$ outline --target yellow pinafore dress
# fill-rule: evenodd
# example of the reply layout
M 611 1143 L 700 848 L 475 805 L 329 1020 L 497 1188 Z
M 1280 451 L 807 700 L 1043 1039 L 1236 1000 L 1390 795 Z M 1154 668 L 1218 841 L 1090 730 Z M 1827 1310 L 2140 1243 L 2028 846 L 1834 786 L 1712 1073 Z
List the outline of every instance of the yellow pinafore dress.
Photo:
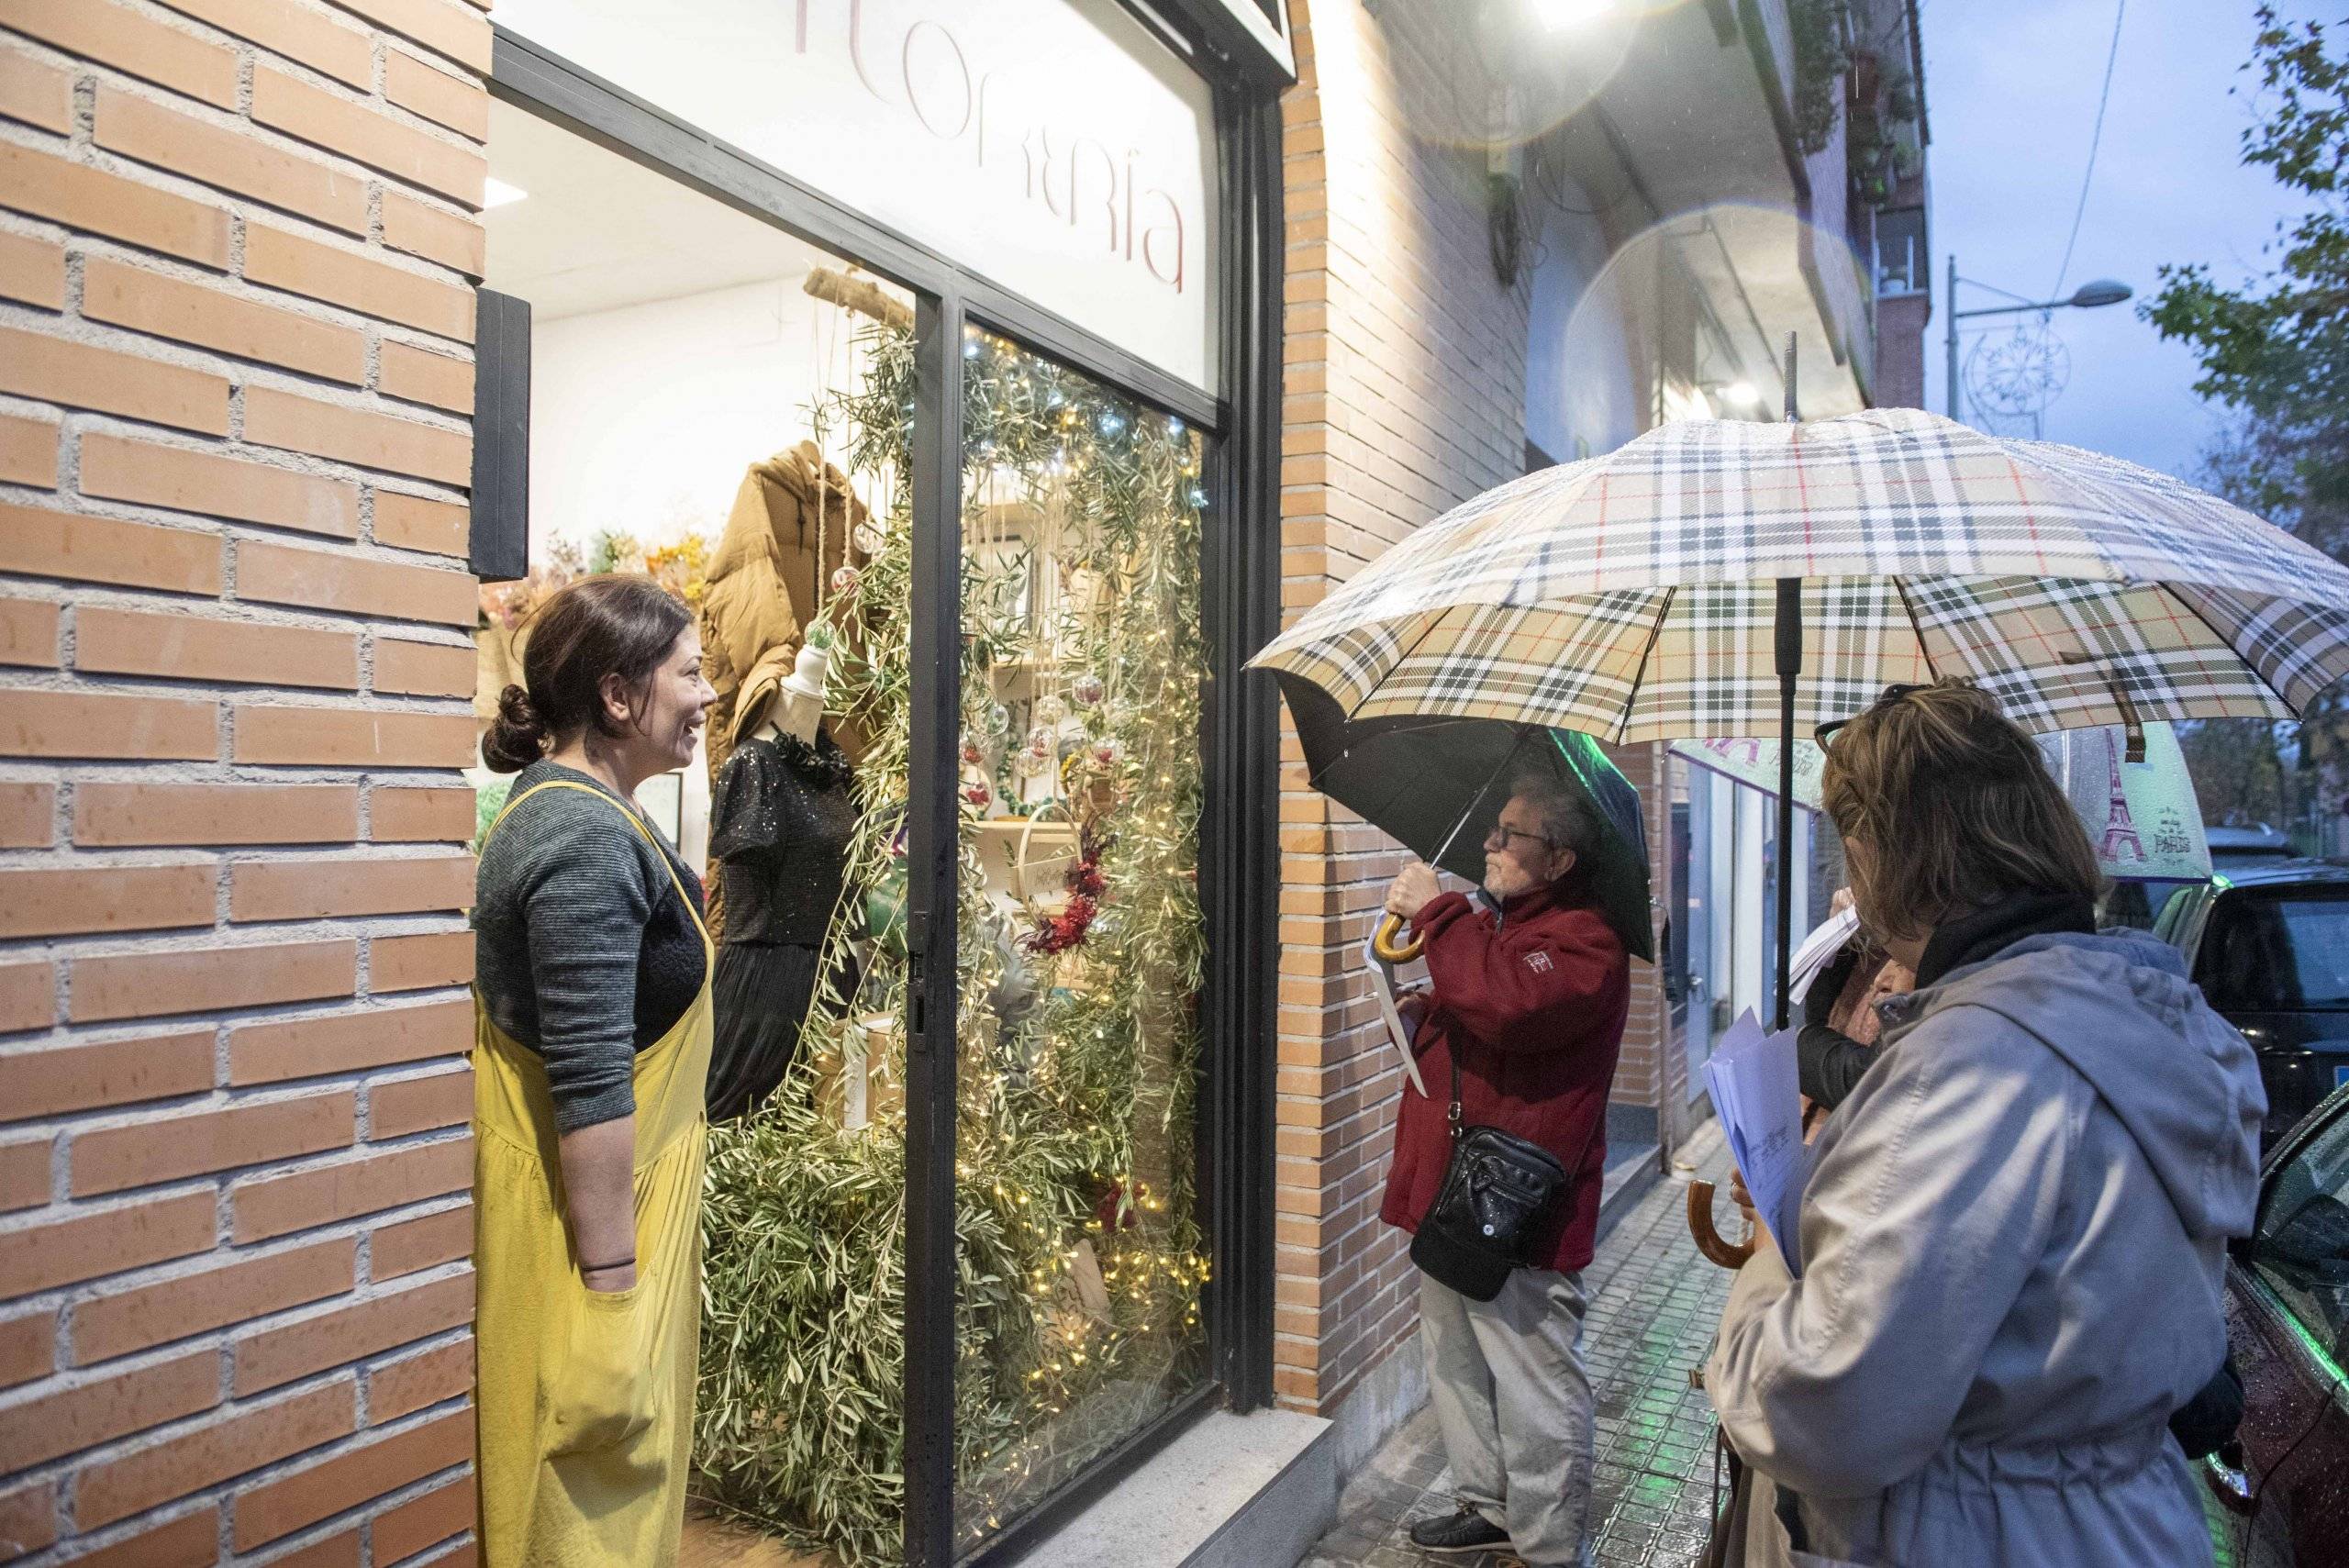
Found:
M 498 1029 L 476 997 L 475 1110 L 479 1540 L 484 1568 L 662 1568 L 678 1559 L 697 1368 L 700 1257 L 699 1202 L 706 1156 L 705 1087 L 712 1045 L 709 936 L 674 868 L 670 873 L 705 942 L 705 979 L 697 997 L 671 1030 L 634 1058 L 634 1193 L 638 1283 L 624 1292 L 590 1292 L 584 1284 L 566 1218 L 553 1106 L 541 1058 Z M 570 787 L 611 801 L 587 785 L 553 780 L 507 803 L 490 833 L 532 794 Z M 660 846 L 635 814 L 610 801 L 658 851 Z

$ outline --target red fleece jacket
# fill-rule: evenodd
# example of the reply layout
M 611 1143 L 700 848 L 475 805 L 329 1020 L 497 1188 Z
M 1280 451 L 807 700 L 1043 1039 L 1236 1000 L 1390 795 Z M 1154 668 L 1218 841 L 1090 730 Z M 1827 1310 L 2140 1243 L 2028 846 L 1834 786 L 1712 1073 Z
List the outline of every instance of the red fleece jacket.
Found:
M 1593 1259 L 1605 1152 L 1604 1118 L 1628 1009 L 1628 961 L 1622 943 L 1598 913 L 1547 887 L 1508 901 L 1497 917 L 1456 893 L 1429 902 L 1412 924 L 1425 940 L 1431 1003 L 1413 1041 L 1428 1096 L 1405 1084 L 1381 1218 L 1414 1231 L 1441 1186 L 1451 1149 L 1446 1114 L 1453 1058 L 1460 1062 L 1464 1125 L 1496 1127 L 1544 1147 L 1576 1174 L 1574 1192 L 1550 1239 L 1535 1251 L 1536 1267 L 1579 1271 Z

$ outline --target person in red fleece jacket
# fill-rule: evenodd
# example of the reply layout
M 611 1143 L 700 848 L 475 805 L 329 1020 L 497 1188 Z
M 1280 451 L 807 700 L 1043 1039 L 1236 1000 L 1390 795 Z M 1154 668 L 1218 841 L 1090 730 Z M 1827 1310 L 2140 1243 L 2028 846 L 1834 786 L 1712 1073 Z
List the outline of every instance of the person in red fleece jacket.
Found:
M 1594 1403 L 1579 1345 L 1586 1302 L 1579 1273 L 1593 1258 L 1604 1163 L 1606 1104 L 1628 1012 L 1628 958 L 1621 941 L 1579 889 L 1575 869 L 1593 850 L 1600 828 L 1589 806 L 1544 774 L 1519 781 L 1486 843 L 1485 901 L 1441 891 L 1433 870 L 1415 862 L 1395 880 L 1385 905 L 1424 938 L 1429 985 L 1403 999 L 1427 1095 L 1405 1089 L 1381 1218 L 1414 1231 L 1438 1194 L 1451 1152 L 1447 1102 L 1456 1060 L 1464 1126 L 1494 1126 L 1543 1146 L 1575 1175 L 1571 1191 L 1532 1266 L 1517 1269 L 1494 1302 L 1476 1303 L 1421 1273 L 1421 1320 L 1434 1406 L 1457 1487 L 1458 1512 L 1417 1522 L 1410 1536 L 1425 1551 L 1472 1554 L 1507 1544 L 1536 1568 L 1590 1563 L 1589 1496 L 1595 1456 Z

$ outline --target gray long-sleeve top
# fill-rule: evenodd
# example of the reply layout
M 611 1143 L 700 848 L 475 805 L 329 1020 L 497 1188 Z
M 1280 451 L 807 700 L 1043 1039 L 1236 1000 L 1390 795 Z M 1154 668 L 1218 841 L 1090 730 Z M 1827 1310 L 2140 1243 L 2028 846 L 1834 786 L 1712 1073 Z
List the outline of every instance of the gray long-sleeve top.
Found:
M 518 774 L 510 799 L 552 779 L 586 784 L 604 800 L 570 789 L 547 790 L 516 807 L 481 852 L 473 923 L 476 933 L 476 985 L 493 1023 L 544 1059 L 559 1130 L 565 1132 L 633 1113 L 633 1056 L 665 1035 L 694 1000 L 703 983 L 707 957 L 694 916 L 678 897 L 679 883 L 699 907 L 701 883 L 655 828 L 658 850 L 616 807 L 620 798 L 589 775 L 550 762 L 539 762 Z

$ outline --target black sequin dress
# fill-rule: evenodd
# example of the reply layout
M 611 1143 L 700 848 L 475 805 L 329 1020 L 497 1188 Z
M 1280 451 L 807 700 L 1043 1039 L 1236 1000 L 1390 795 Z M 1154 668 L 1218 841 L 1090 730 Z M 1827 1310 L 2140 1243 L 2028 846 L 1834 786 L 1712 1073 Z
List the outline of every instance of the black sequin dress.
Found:
M 792 1066 L 801 1029 L 814 996 L 821 943 L 843 892 L 847 848 L 856 822 L 850 763 L 821 729 L 813 747 L 788 735 L 743 741 L 722 767 L 713 792 L 710 850 L 719 866 L 726 920 L 713 979 L 714 1040 L 707 1104 L 713 1123 L 745 1115 L 769 1095 Z

